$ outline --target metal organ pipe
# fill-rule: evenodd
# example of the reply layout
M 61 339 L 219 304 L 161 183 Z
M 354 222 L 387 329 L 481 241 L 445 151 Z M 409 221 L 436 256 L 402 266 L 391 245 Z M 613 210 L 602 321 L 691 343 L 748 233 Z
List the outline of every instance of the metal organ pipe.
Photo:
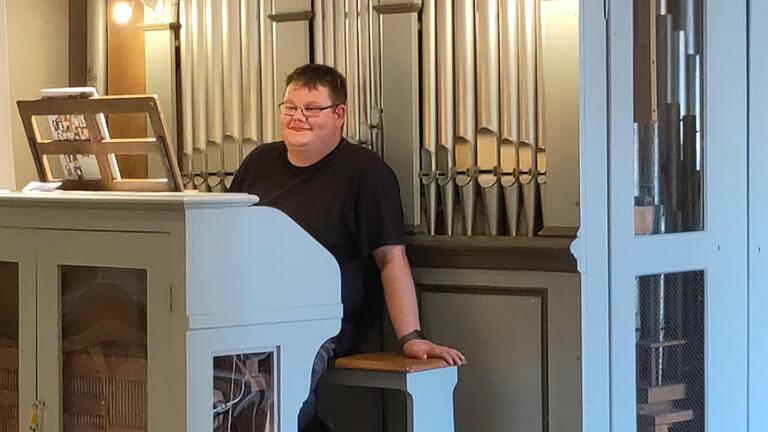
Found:
M 335 56 L 334 63 L 334 67 L 339 70 L 342 74 L 346 76 L 346 51 L 345 47 L 346 43 L 346 10 L 345 6 L 346 0 L 336 0 L 334 4 L 332 19 L 333 19 L 334 51 Z
M 346 22 L 346 59 L 347 63 L 346 68 L 346 75 L 348 92 L 347 105 L 347 119 L 345 125 L 348 139 L 356 143 L 360 141 L 359 126 L 359 77 L 360 73 L 359 68 L 359 47 L 358 30 L 357 26 L 358 22 L 358 15 L 357 0 L 346 0 L 347 5 Z
M 518 236 L 520 209 L 522 194 L 520 181 L 519 148 L 519 112 L 518 108 L 519 94 L 518 87 L 519 77 L 518 70 L 519 42 L 518 15 L 516 2 L 503 1 L 500 5 L 500 51 L 505 55 L 500 55 L 500 92 L 501 96 L 500 113 L 501 132 L 500 159 L 501 183 L 504 193 L 505 208 L 507 215 L 507 233 L 511 236 Z
M 194 123 L 193 87 L 193 76 L 194 72 L 192 42 L 194 34 L 192 25 L 183 25 L 180 30 L 180 44 L 181 80 L 182 106 L 181 120 L 183 126 L 182 139 L 183 147 L 181 157 L 181 170 L 184 175 L 185 188 L 191 188 L 193 181 L 193 169 L 194 141 L 193 127 Z M 191 4 L 190 0 L 185 0 L 180 3 L 179 7 L 180 21 L 186 23 L 193 23 L 190 8 Z
M 454 80 L 453 57 L 453 9 L 451 1 L 439 1 L 436 8 L 437 18 L 436 22 L 437 34 L 437 51 L 438 73 L 437 77 L 438 97 L 438 182 L 441 187 L 445 230 L 445 235 L 453 235 L 455 198 L 455 186 L 454 182 L 456 171 L 454 149 L 454 91 L 453 86 Z
M 260 40 L 260 7 L 249 0 L 241 0 L 241 35 L 243 88 L 244 100 L 243 108 L 244 124 L 244 141 L 259 144 L 263 143 L 261 124 L 263 116 L 261 104 L 262 96 L 262 90 L 260 78 L 261 65 Z M 243 159 L 242 148 L 241 144 L 238 155 L 238 162 Z
M 421 170 L 420 177 L 424 190 L 426 205 L 427 228 L 430 235 L 436 235 L 437 213 L 437 198 L 438 188 L 436 176 L 437 172 L 437 79 L 437 52 L 435 34 L 436 27 L 435 0 L 424 0 L 422 9 L 422 126 Z
M 524 202 L 526 221 L 526 232 L 529 237 L 536 235 L 537 212 L 540 204 L 537 174 L 538 151 L 537 90 L 537 60 L 536 53 L 537 39 L 536 35 L 537 25 L 537 0 L 521 0 L 520 5 L 520 63 L 519 67 L 520 75 L 520 156 L 521 174 L 520 178 L 524 193 Z
M 477 160 L 476 133 L 475 65 L 476 63 L 474 41 L 475 30 L 474 23 L 474 0 L 461 0 L 456 2 L 455 19 L 456 42 L 455 59 L 456 83 L 456 138 L 455 142 L 456 164 L 457 169 L 456 182 L 460 192 L 465 235 L 472 235 L 476 205 Z
M 359 17 L 358 21 L 359 31 L 359 41 L 358 46 L 360 71 L 359 76 L 359 134 L 360 140 L 363 145 L 370 146 L 371 139 L 370 134 L 370 120 L 371 116 L 370 95 L 371 90 L 370 81 L 371 70 L 370 63 L 370 51 L 371 47 L 370 42 L 370 0 L 360 0 L 359 7 Z
M 191 19 L 194 29 L 194 37 L 192 41 L 193 61 L 195 67 L 193 73 L 194 86 L 193 90 L 194 106 L 194 148 L 196 159 L 200 161 L 200 182 L 195 181 L 195 186 L 202 192 L 209 191 L 208 176 L 207 142 L 208 138 L 207 131 L 207 68 L 202 66 L 207 64 L 206 41 L 206 0 L 191 0 Z
M 477 27 L 482 30 L 476 33 L 477 57 L 477 118 L 478 122 L 477 139 L 477 163 L 479 170 L 478 181 L 482 194 L 486 218 L 487 233 L 491 235 L 498 235 L 499 231 L 500 205 L 501 198 L 499 180 L 500 154 L 499 123 L 499 22 L 498 1 L 488 0 L 478 0 L 477 7 Z
M 381 21 L 379 13 L 375 11 L 374 5 L 372 3 L 369 12 L 370 46 L 369 50 L 371 58 L 370 62 L 371 94 L 371 115 L 370 119 L 371 137 L 370 149 L 383 156 L 383 110 L 382 67 L 381 60 L 382 56 L 381 47 Z
M 223 38 L 224 94 L 224 137 L 221 147 L 221 163 L 219 169 L 220 191 L 226 190 L 226 149 L 234 147 L 236 156 L 242 155 L 243 121 L 242 117 L 243 97 L 243 88 L 241 67 L 242 61 L 241 53 L 240 22 L 240 0 L 223 0 L 222 20 Z
M 260 22 L 260 40 L 261 44 L 260 48 L 262 71 L 261 69 L 262 105 L 262 135 L 264 142 L 270 142 L 275 140 L 276 114 L 277 108 L 275 90 L 274 55 L 273 28 L 272 22 L 269 16 L 273 11 L 272 0 L 261 0 L 260 5 L 261 9 L 259 14 Z
M 312 24 L 313 23 L 312 31 L 313 33 L 313 62 L 321 64 L 325 64 L 324 47 L 325 40 L 324 23 L 325 22 L 324 13 L 323 0 L 313 0 L 312 4 L 313 16 Z
M 330 66 L 334 66 L 336 62 L 335 43 L 336 40 L 334 22 L 335 16 L 334 7 L 334 0 L 323 0 L 323 7 L 320 13 L 323 24 L 323 31 L 324 39 L 322 40 L 323 44 L 323 62 Z

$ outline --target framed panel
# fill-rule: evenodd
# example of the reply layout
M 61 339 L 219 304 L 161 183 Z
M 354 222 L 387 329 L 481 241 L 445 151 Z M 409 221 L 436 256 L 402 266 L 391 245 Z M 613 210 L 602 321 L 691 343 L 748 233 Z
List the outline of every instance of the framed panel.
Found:
M 419 167 L 419 135 L 420 131 L 419 118 L 419 60 L 418 15 L 412 11 L 396 13 L 385 13 L 379 10 L 373 14 L 380 24 L 381 86 L 386 90 L 382 92 L 382 103 L 384 111 L 381 120 L 383 124 L 383 140 L 382 157 L 391 166 L 397 177 L 401 190 L 401 196 L 405 225 L 418 225 L 420 221 L 420 182 L 417 174 Z
M 19 417 L 19 299 L 19 266 L 18 262 L 0 260 L 0 431 L 5 432 L 18 431 Z
M 38 393 L 46 405 L 45 420 L 46 428 L 63 431 L 89 428 L 96 431 L 113 429 L 182 431 L 186 426 L 179 419 L 185 411 L 185 397 L 177 393 L 184 385 L 184 324 L 183 314 L 174 314 L 175 302 L 171 290 L 166 235 L 156 234 L 94 232 L 41 231 L 40 236 L 37 273 L 39 322 Z
M 765 169 L 768 164 L 768 102 L 768 82 L 763 77 L 768 76 L 768 58 L 765 54 L 768 50 L 768 27 L 762 24 L 768 17 L 768 2 L 750 1 L 749 7 L 749 136 L 749 313 L 749 431 L 768 430 L 768 412 L 765 408 L 768 404 L 768 370 L 763 365 L 768 364 L 768 340 L 763 329 L 768 328 L 768 292 L 766 285 L 768 278 L 768 226 L 765 222 L 768 218 L 768 204 L 766 186 L 768 182 L 768 174 Z
M 471 361 L 459 371 L 461 377 L 455 396 L 457 430 L 489 430 L 501 426 L 512 430 L 549 431 L 549 391 L 548 304 L 547 289 L 512 288 L 419 284 L 419 289 L 424 329 L 428 336 L 441 343 L 460 348 Z M 471 335 L 486 334 L 482 339 Z M 522 393 L 515 389 L 526 389 Z
M 579 82 L 580 101 L 579 110 L 580 229 L 576 240 L 571 247 L 581 274 L 581 297 L 582 427 L 584 431 L 610 431 L 610 378 L 609 233 L 608 168 L 608 72 L 608 1 L 599 2 L 579 0 L 579 66 L 580 71 Z
M 37 355 L 36 308 L 36 259 L 28 234 L 16 229 L 0 228 L 0 431 L 16 432 L 27 427 L 27 422 L 38 398 L 35 386 L 36 380 L 35 360 Z
M 705 431 L 704 418 L 707 430 L 746 431 L 747 405 L 747 338 L 746 229 L 747 205 L 746 188 L 731 186 L 746 184 L 746 2 L 725 4 L 711 0 L 691 0 L 680 2 L 636 0 L 632 2 L 611 1 L 609 11 L 609 142 L 610 276 L 611 430 L 623 431 L 646 430 L 649 424 L 637 419 L 647 414 L 648 404 L 637 403 L 638 370 L 647 371 L 637 355 L 636 285 L 642 294 L 648 275 L 655 275 L 658 294 L 668 275 L 674 281 L 693 271 L 706 287 L 706 295 L 701 299 L 703 336 L 703 403 L 694 404 L 690 426 L 676 426 L 676 430 Z M 688 117 L 682 114 L 681 88 L 689 81 L 688 96 L 700 94 L 699 109 L 686 98 Z M 666 326 L 674 315 L 659 305 L 649 315 Z M 667 125 L 642 136 L 638 120 Z M 653 193 L 640 193 L 650 167 Z M 683 52 L 702 57 L 688 64 L 680 59 Z M 669 416 L 652 424 L 653 428 L 672 425 Z M 680 131 L 696 125 L 686 142 Z M 699 26 L 688 23 L 699 13 L 702 19 Z M 682 71 L 684 64 L 695 79 L 690 78 Z M 650 212 L 647 218 L 638 216 L 644 208 Z M 655 344 L 679 342 L 663 339 Z M 674 404 L 664 407 L 669 411 L 678 408 Z M 685 194 L 694 190 L 694 200 Z M 648 361 L 648 346 L 642 356 Z M 688 391 L 697 387 L 686 382 Z

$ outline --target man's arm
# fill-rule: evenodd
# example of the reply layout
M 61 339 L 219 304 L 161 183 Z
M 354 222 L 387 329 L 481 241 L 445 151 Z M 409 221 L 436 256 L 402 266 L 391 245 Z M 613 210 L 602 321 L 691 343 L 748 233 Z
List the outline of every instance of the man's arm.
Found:
M 404 245 L 382 246 L 375 250 L 373 254 L 381 275 L 388 312 L 398 340 L 407 334 L 415 330 L 421 330 L 415 288 Z M 466 358 L 458 351 L 452 348 L 435 344 L 428 340 L 422 339 L 416 339 L 406 343 L 402 348 L 405 355 L 412 358 L 442 358 L 449 364 L 456 365 L 464 363 Z

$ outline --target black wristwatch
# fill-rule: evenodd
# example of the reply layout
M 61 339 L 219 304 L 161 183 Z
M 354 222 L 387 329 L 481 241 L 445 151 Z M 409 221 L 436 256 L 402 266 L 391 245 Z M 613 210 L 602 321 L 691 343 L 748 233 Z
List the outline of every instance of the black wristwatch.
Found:
M 420 329 L 417 329 L 405 335 L 398 340 L 399 344 L 400 344 L 401 348 L 407 343 L 413 340 L 420 340 L 425 339 L 424 335 Z

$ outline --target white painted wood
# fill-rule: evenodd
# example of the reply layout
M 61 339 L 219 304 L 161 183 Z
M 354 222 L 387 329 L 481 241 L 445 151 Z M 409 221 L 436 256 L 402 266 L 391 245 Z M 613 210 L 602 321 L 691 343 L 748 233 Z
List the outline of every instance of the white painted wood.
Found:
M 764 367 L 768 362 L 768 339 L 765 334 L 765 330 L 768 326 L 768 316 L 765 312 L 768 308 L 768 226 L 765 222 L 768 218 L 768 174 L 765 169 L 768 164 L 768 123 L 766 115 L 768 111 L 768 82 L 764 78 L 768 73 L 768 27 L 761 24 L 768 20 L 768 2 L 752 1 L 749 4 L 749 78 L 749 252 L 749 414 L 748 425 L 749 431 L 757 431 L 768 430 L 768 412 L 765 408 L 768 404 L 768 370 Z
M 409 374 L 406 377 L 406 389 L 411 400 L 412 429 L 408 432 L 454 432 L 454 419 L 450 413 L 453 407 L 453 391 L 458 379 L 456 367 L 439 369 Z
M 146 269 L 148 277 L 148 373 L 149 431 L 203 431 L 211 429 L 212 360 L 214 353 L 251 351 L 261 347 L 277 353 L 280 430 L 295 430 L 297 411 L 307 395 L 312 360 L 320 343 L 338 332 L 342 313 L 339 267 L 331 255 L 285 215 L 273 209 L 252 206 L 258 198 L 243 194 L 170 194 L 74 193 L 0 194 L 0 259 L 17 257 L 24 262 L 23 330 L 25 337 L 42 342 L 36 358 L 34 345 L 23 341 L 22 354 L 28 365 L 37 363 L 38 375 L 31 366 L 22 371 L 23 420 L 36 396 L 48 403 L 43 430 L 61 430 L 60 390 L 59 265 L 124 267 Z M 39 395 L 33 395 L 35 380 L 39 386 Z M 211 223 L 224 217 L 228 224 Z M 31 297 L 37 288 L 41 298 Z M 36 321 L 34 310 L 41 311 Z
M 699 232 L 635 237 L 633 206 L 634 178 L 632 65 L 633 59 L 632 2 L 611 0 L 610 4 L 609 103 L 610 113 L 609 124 L 610 280 L 610 298 L 611 390 L 611 431 L 627 431 L 636 430 L 635 280 L 643 275 L 703 270 L 705 274 L 705 361 L 706 425 L 708 430 L 745 431 L 747 414 L 747 383 L 746 190 L 746 179 L 746 1 L 727 3 L 705 0 L 704 37 L 705 114 L 704 125 L 704 187 L 705 229 Z
M 183 308 L 177 308 L 175 313 L 168 310 L 169 275 L 166 259 L 170 245 L 163 234 L 85 232 L 37 230 L 30 236 L 28 232 L 24 240 L 35 245 L 37 254 L 38 328 L 38 370 L 37 381 L 40 398 L 46 403 L 45 430 L 62 430 L 63 389 L 61 366 L 62 357 L 61 298 L 61 266 L 115 267 L 145 270 L 147 274 L 147 407 L 160 406 L 164 409 L 148 411 L 148 430 L 179 430 L 181 401 L 176 392 L 184 386 L 183 364 L 179 362 L 185 352 Z
M 572 247 L 581 275 L 581 357 L 582 431 L 609 431 L 611 414 L 610 408 L 609 341 L 609 297 L 608 202 L 607 123 L 608 116 L 607 99 L 607 29 L 605 1 L 579 0 L 579 95 L 580 213 L 579 217 L 581 222 L 577 238 Z
M 25 247 L 23 240 L 26 233 L 20 230 L 0 228 L 0 261 L 11 262 L 18 264 L 19 311 L 24 309 L 25 313 L 19 313 L 19 361 L 18 382 L 34 383 L 36 378 L 36 371 L 35 366 L 37 353 L 37 310 L 35 306 L 37 301 L 36 284 L 37 277 L 36 272 L 37 267 L 35 253 L 33 247 Z M 25 422 L 28 418 L 37 397 L 35 385 L 19 386 L 18 391 L 19 410 L 18 415 L 20 431 L 27 430 Z M 9 247 L 13 244 L 21 246 L 16 248 Z

